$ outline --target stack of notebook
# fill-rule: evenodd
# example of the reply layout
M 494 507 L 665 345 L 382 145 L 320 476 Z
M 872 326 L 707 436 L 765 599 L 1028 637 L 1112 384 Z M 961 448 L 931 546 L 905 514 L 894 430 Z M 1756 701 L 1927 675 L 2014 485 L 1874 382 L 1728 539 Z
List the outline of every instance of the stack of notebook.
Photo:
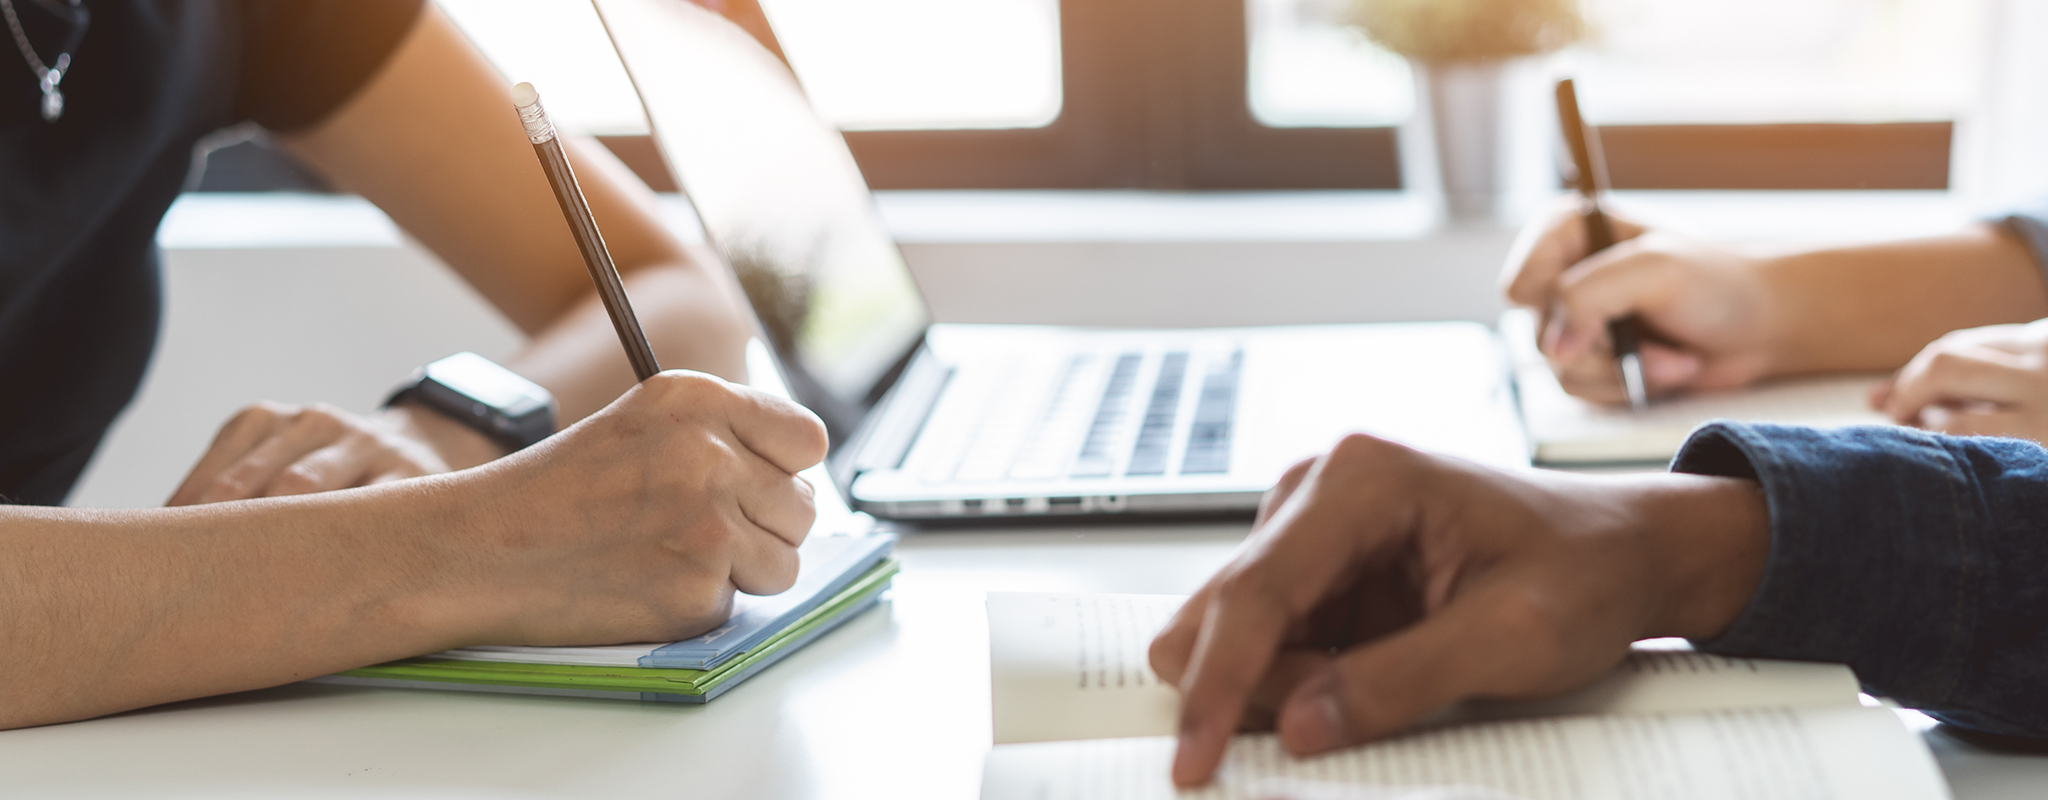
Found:
M 698 637 L 675 642 L 587 647 L 489 646 L 466 648 L 361 668 L 318 679 L 321 683 L 631 699 L 663 702 L 704 703 L 877 603 L 899 568 L 891 557 L 895 536 L 879 535 L 814 535 L 800 548 L 801 572 L 795 587 L 771 597 L 736 595 L 734 614 L 727 623 Z

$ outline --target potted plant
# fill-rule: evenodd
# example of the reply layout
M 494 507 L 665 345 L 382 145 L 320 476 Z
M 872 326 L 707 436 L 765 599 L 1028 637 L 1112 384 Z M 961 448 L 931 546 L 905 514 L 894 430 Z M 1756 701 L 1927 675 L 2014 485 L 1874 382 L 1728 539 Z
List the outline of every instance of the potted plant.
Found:
M 1504 172 L 1503 140 L 1505 88 L 1513 63 L 1562 48 L 1585 37 L 1588 27 L 1578 0 L 1350 0 L 1350 22 L 1370 40 L 1409 60 L 1416 85 L 1416 111 L 1402 132 L 1404 182 L 1412 189 L 1440 186 L 1446 212 L 1454 222 L 1492 218 L 1498 207 Z

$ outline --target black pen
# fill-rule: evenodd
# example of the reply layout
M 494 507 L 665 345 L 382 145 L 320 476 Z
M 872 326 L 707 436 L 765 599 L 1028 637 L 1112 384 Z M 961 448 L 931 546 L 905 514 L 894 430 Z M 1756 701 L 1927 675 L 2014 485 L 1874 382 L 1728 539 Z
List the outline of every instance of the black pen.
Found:
M 1611 224 L 1598 202 L 1607 185 L 1603 154 L 1595 131 L 1585 124 L 1580 113 L 1572 78 L 1559 80 L 1556 89 L 1556 101 L 1560 125 L 1575 165 L 1576 175 L 1573 182 L 1582 199 L 1581 218 L 1585 228 L 1588 256 L 1607 248 L 1615 242 Z M 1609 321 L 1608 328 L 1619 373 L 1632 408 L 1639 412 L 1647 408 L 1648 400 L 1639 347 L 1639 320 L 1634 314 Z
M 600 296 L 638 379 L 642 381 L 662 371 L 631 306 L 614 263 L 608 252 L 555 131 L 532 85 L 523 82 L 513 87 L 513 98 L 519 118 L 540 162 Z

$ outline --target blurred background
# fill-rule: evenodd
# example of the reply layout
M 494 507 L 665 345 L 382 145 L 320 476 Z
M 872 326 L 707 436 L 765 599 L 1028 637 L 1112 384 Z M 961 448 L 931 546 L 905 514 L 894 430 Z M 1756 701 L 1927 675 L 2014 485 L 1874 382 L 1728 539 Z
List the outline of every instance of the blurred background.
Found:
M 1582 31 L 1554 52 L 1505 61 L 1478 118 L 1491 132 L 1502 201 L 1481 217 L 1445 220 L 1425 108 L 1455 106 L 1418 76 L 1440 68 L 1390 52 L 1355 25 L 1363 8 L 1486 6 L 1487 0 L 862 0 L 700 0 L 729 14 L 762 12 L 821 114 L 841 126 L 939 321 L 1176 326 L 1494 318 L 1501 306 L 1493 282 L 1516 228 L 1559 185 L 1547 79 L 1575 75 L 1589 122 L 1600 126 L 1620 207 L 1711 237 L 1757 243 L 1898 236 L 1944 230 L 1998 205 L 2048 192 L 2048 3 L 2013 0 L 1585 0 Z M 123 417 L 72 499 L 78 505 L 159 505 L 224 418 L 252 400 L 323 401 L 366 412 L 415 366 L 462 348 L 502 357 L 521 345 L 517 332 L 372 206 L 331 188 L 245 130 L 219 135 L 163 229 L 168 299 L 164 334 L 139 402 Z M 536 82 L 560 125 L 598 138 L 657 190 L 676 230 L 695 237 L 692 213 L 663 168 L 628 79 L 585 0 L 438 0 L 510 79 Z M 1560 0 L 1490 0 L 1493 4 L 1557 6 Z

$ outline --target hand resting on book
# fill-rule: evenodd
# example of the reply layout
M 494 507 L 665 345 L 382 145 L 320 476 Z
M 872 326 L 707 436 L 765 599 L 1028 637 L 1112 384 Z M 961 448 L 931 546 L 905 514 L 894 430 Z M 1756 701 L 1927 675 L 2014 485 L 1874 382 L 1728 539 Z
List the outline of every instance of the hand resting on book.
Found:
M 1182 786 L 1207 782 L 1238 727 L 1270 715 L 1287 750 L 1300 756 L 1383 737 L 1461 699 L 1481 697 L 1516 698 L 1557 694 L 1600 677 L 1622 659 L 1632 641 L 1661 636 L 1709 637 L 1725 629 L 1750 598 L 1769 544 L 1767 512 L 1757 484 L 1744 480 L 1673 474 L 1618 478 L 1495 470 L 1354 434 L 1322 457 L 1295 466 L 1267 497 L 1253 532 L 1236 557 L 1184 605 L 1150 647 L 1151 665 L 1182 694 L 1180 739 L 1172 776 Z

